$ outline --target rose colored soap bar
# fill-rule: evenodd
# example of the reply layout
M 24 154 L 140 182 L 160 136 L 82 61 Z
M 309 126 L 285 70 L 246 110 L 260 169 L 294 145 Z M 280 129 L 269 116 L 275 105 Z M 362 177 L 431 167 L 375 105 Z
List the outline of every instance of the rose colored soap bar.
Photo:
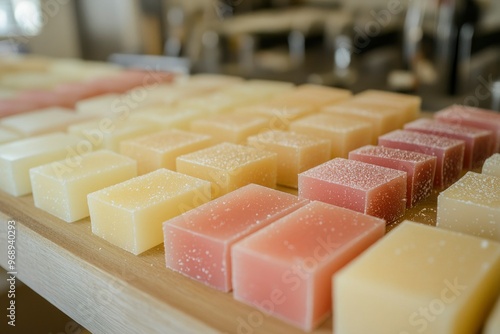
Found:
M 385 219 L 388 223 L 392 222 L 404 215 L 406 204 L 407 177 L 406 172 L 370 164 L 358 161 L 336 158 L 300 174 L 299 175 L 299 197 L 306 198 L 312 200 L 317 200 Z
M 407 197 L 406 204 L 408 208 L 412 207 L 420 201 L 428 197 L 432 191 L 437 157 L 416 152 L 395 149 L 381 146 L 365 146 L 349 153 L 349 159 L 360 161 L 403 171 L 407 173 L 407 189 L 406 193 Z
M 482 169 L 482 173 L 485 174 L 500 177 L 500 153 L 496 153 L 488 158 L 484 163 Z
M 260 149 L 276 153 L 278 162 L 277 171 L 277 183 L 289 187 L 297 188 L 298 182 L 298 174 L 329 160 L 330 154 L 330 141 L 317 137 L 297 133 L 275 130 L 277 131 L 267 131 L 248 138 L 248 145 Z
M 167 220 L 207 202 L 210 200 L 210 183 L 202 180 L 165 169 L 155 171 L 103 189 L 88 195 L 88 202 L 91 220 L 92 232 L 98 236 L 123 249 L 137 255 L 163 242 L 162 223 Z
M 242 239 L 306 204 L 306 200 L 299 199 L 296 196 L 258 185 L 250 184 L 170 220 L 163 224 L 166 261 L 167 267 L 215 288 L 227 292 L 232 289 L 231 278 L 231 249 L 234 243 Z
M 500 297 L 499 297 L 494 308 L 488 317 L 487 321 L 484 328 L 483 334 L 495 334 L 500 333 Z
M 469 172 L 447 189 L 439 194 L 438 198 L 437 213 L 437 226 L 452 230 L 498 241 L 500 242 L 500 178 L 493 176 Z
M 490 154 L 500 152 L 500 114 L 490 110 L 483 109 L 465 106 L 463 105 L 453 105 L 434 114 L 434 117 L 438 120 L 442 122 L 459 124 L 467 126 L 482 128 L 494 132 L 495 140 L 491 149 Z
M 499 280 L 500 274 L 500 244 L 483 239 L 449 231 L 422 224 L 405 221 L 334 276 L 333 282 L 334 334 L 366 333 L 375 334 L 402 333 L 480 333 L 480 329 L 500 290 Z
M 450 185 L 458 179 L 461 173 L 465 148 L 465 142 L 461 140 L 428 134 L 415 132 L 404 130 L 397 130 L 379 137 L 379 145 L 383 146 L 433 155 L 437 157 L 436 170 L 434 181 L 434 186 L 440 188 L 444 188 Z
M 133 159 L 108 151 L 103 150 L 82 155 L 78 159 L 78 165 L 72 164 L 67 161 L 63 160 L 32 168 L 30 174 L 33 192 L 33 197 L 35 206 L 67 222 L 73 222 L 89 216 L 87 196 L 90 193 L 135 177 L 137 173 L 136 163 Z
M 342 208 L 320 202 L 312 202 L 307 205 L 286 216 L 234 245 L 232 254 L 233 258 L 233 277 L 234 297 L 238 300 L 256 307 L 260 310 L 273 315 L 306 331 L 310 331 L 322 322 L 331 312 L 331 278 L 334 273 L 384 235 L 386 223 L 380 219 Z
M 207 136 L 179 130 L 172 129 L 154 133 L 133 139 L 122 141 L 120 144 L 120 153 L 130 157 L 136 160 L 138 164 L 138 174 L 141 175 L 155 170 L 160 168 L 164 168 L 176 171 L 176 157 L 203 149 L 210 146 L 211 138 Z
M 250 147 L 228 143 L 224 143 L 178 157 L 176 163 L 177 171 L 189 175 L 212 182 L 212 197 L 215 198 L 237 189 L 247 184 L 254 183 L 273 188 L 276 186 L 277 168 L 277 157 L 276 153 L 260 150 Z
M 8 98 L 10 99 L 0 100 L 0 117 L 4 117 L 21 113 L 36 109 L 38 106 L 31 101 L 25 101 L 14 98 Z
M 340 116 L 328 114 L 318 114 L 308 116 L 293 122 L 290 126 L 290 130 L 296 132 L 320 137 L 331 140 L 331 158 L 340 157 L 347 158 L 349 151 L 371 143 L 372 137 L 372 127 L 370 123 L 355 120 Z
M 465 142 L 465 147 L 463 164 L 463 168 L 469 169 L 481 167 L 486 158 L 490 157 L 490 152 L 491 144 L 494 140 L 493 132 L 479 128 L 471 127 L 455 124 L 448 124 L 429 119 L 420 119 L 415 121 L 405 124 L 404 129 L 406 130 L 432 134 L 462 140 Z

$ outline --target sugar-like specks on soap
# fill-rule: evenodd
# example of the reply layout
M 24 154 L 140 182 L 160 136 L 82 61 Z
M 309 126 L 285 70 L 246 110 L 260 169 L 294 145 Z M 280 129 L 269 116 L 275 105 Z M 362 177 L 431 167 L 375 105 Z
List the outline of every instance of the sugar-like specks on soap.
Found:
M 473 203 L 476 205 L 483 205 L 489 207 L 495 207 L 500 209 L 500 179 L 496 177 L 487 175 L 469 172 L 458 181 L 443 192 L 442 194 L 446 194 L 446 197 L 452 198 L 469 203 Z
M 396 130 L 391 132 L 380 137 L 386 140 L 391 140 L 430 147 L 445 149 L 459 145 L 460 145 L 464 142 L 460 140 L 435 135 L 425 134 L 404 130 Z
M 421 153 L 406 150 L 402 150 L 398 149 L 379 146 L 368 145 L 359 149 L 355 150 L 356 153 L 374 156 L 384 158 L 391 159 L 395 159 L 407 161 L 411 162 L 416 163 L 427 161 L 429 157 Z

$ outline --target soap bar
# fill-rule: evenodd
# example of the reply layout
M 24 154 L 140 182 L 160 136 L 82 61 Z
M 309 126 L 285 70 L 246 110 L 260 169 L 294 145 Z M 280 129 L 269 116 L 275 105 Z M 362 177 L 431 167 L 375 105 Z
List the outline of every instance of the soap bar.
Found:
M 231 278 L 231 249 L 234 243 L 242 239 L 306 204 L 307 200 L 302 200 L 293 195 L 258 185 L 250 184 L 165 222 L 163 226 L 166 262 L 167 267 L 222 291 L 227 292 L 232 289 Z
M 124 104 L 122 95 L 118 94 L 111 93 L 107 94 L 103 94 L 78 101 L 75 105 L 75 108 L 78 113 L 96 117 L 109 117 L 113 118 L 122 116 L 125 113 L 129 113 L 132 108 Z
M 500 177 L 500 153 L 496 153 L 488 158 L 484 163 L 482 169 L 482 173 L 485 174 Z
M 115 74 L 97 78 L 90 80 L 90 83 L 102 91 L 108 93 L 123 93 L 138 86 L 146 86 L 172 81 L 172 75 L 166 72 L 154 71 L 131 70 L 127 70 Z
M 262 311 L 273 315 L 306 331 L 312 330 L 324 320 L 331 312 L 331 278 L 334 273 L 384 235 L 386 225 L 383 220 L 321 202 L 312 202 L 235 244 L 232 251 L 233 263 L 233 283 L 235 299 L 256 307 Z
M 340 116 L 325 114 L 317 114 L 304 117 L 291 123 L 290 130 L 296 132 L 320 137 L 331 140 L 331 158 L 340 157 L 347 158 L 349 152 L 362 146 L 370 144 L 372 137 L 372 127 L 370 123 L 354 120 Z
M 413 151 L 435 156 L 437 157 L 436 170 L 434 182 L 434 186 L 440 188 L 445 188 L 460 178 L 462 168 L 465 148 L 465 142 L 462 140 L 404 130 L 397 130 L 379 137 L 379 145 L 399 149 Z
M 10 99 L 0 100 L 0 117 L 4 117 L 21 113 L 36 109 L 37 105 L 31 101 L 25 101 L 14 98 L 8 98 Z
M 398 129 L 403 127 L 406 122 L 410 121 L 407 116 L 403 109 L 398 105 L 394 105 L 386 104 L 380 101 L 380 99 L 374 101 L 371 99 L 360 99 L 355 97 L 351 99 L 344 102 L 346 105 L 370 111 L 371 113 L 375 113 L 387 116 L 389 115 L 395 118 L 395 122 L 393 125 L 394 129 Z
M 433 188 L 433 183 L 436 165 L 436 157 L 429 155 L 416 152 L 402 150 L 379 146 L 365 146 L 349 153 L 349 159 L 360 161 L 403 171 L 407 173 L 407 179 L 406 204 L 408 208 L 412 207 L 416 204 L 430 195 Z
M 253 102 L 257 102 L 271 98 L 282 93 L 292 91 L 294 87 L 293 83 L 288 82 L 271 80 L 254 79 L 246 81 L 242 83 L 233 85 L 221 90 L 226 94 L 238 97 L 244 100 L 248 103 Z
M 89 116 L 76 114 L 72 110 L 58 107 L 53 107 L 29 112 L 4 118 L 0 120 L 0 125 L 15 131 L 26 137 L 29 136 L 40 135 L 45 133 L 61 131 L 65 131 L 69 125 L 87 120 L 89 119 Z
M 317 200 L 385 219 L 388 223 L 392 222 L 404 215 L 406 204 L 407 177 L 406 172 L 357 161 L 340 158 L 336 158 L 299 174 L 299 197 L 306 198 L 312 200 Z
M 253 183 L 273 188 L 276 186 L 277 170 L 277 157 L 276 153 L 260 150 L 250 147 L 229 143 L 222 143 L 217 145 L 178 157 L 176 163 L 176 167 L 178 172 L 193 176 L 212 182 L 212 197 L 215 198 L 248 184 Z
M 209 147 L 212 139 L 208 136 L 174 129 L 153 133 L 132 139 L 120 142 L 120 153 L 130 157 L 136 160 L 138 165 L 138 175 L 145 174 L 160 168 L 164 168 L 176 171 L 176 157 Z
M 500 152 L 500 114 L 493 111 L 489 110 L 461 105 L 453 105 L 435 113 L 433 117 L 442 122 L 459 124 L 467 126 L 482 128 L 494 132 L 495 140 L 491 148 L 490 154 Z
M 30 169 L 30 174 L 35 206 L 67 222 L 73 222 L 89 216 L 87 196 L 90 193 L 135 177 L 137 173 L 137 164 L 134 160 L 110 151 L 103 150 L 82 155 L 72 163 L 64 160 L 54 162 Z
M 500 275 L 500 245 L 483 239 L 411 222 L 405 221 L 334 276 L 333 283 L 334 334 L 357 333 L 384 334 L 391 333 L 478 333 L 500 290 L 498 279 Z
M 3 144 L 17 140 L 21 138 L 21 135 L 9 129 L 4 128 L 0 128 L 0 144 Z
M 486 334 L 496 334 L 500 332 L 500 297 L 499 297 L 494 308 L 488 317 L 483 333 Z
M 292 104 L 296 103 L 313 105 L 317 109 L 323 106 L 335 104 L 348 99 L 352 97 L 352 92 L 348 90 L 312 84 L 304 84 L 293 89 L 277 95 L 271 100 L 276 102 L 281 101 Z
M 0 189 L 14 196 L 23 196 L 32 192 L 29 173 L 29 169 L 41 165 L 54 161 L 65 159 L 71 160 L 82 152 L 86 153 L 92 151 L 92 147 L 90 143 L 75 136 L 69 135 L 62 133 L 52 133 L 14 141 L 0 146 L 0 181 Z
M 437 215 L 437 226 L 440 227 L 495 240 L 500 242 L 500 178 L 493 176 L 471 172 L 469 172 L 447 189 L 439 194 L 438 198 Z
M 210 183 L 202 180 L 165 169 L 155 171 L 94 192 L 88 195 L 88 202 L 91 220 L 92 232 L 107 241 L 133 254 L 137 255 L 163 242 L 162 223 L 167 220 L 207 202 L 210 200 Z
M 463 168 L 468 169 L 481 167 L 486 158 L 490 157 L 490 149 L 494 139 L 492 131 L 455 124 L 448 124 L 429 119 L 420 119 L 415 121 L 405 124 L 404 129 L 406 130 L 433 134 L 451 138 L 463 140 L 465 143 L 465 147 L 463 164 Z
M 30 101 L 40 109 L 51 107 L 57 107 L 72 108 L 76 101 L 71 99 L 71 96 L 67 95 L 63 95 L 53 90 L 26 90 L 19 93 L 16 98 L 20 100 L 26 101 Z
M 210 117 L 200 118 L 191 122 L 190 130 L 194 132 L 211 136 L 213 144 L 228 142 L 238 144 L 246 143 L 246 138 L 262 131 L 267 128 L 268 122 L 266 118 L 252 115 L 236 114 L 223 114 L 221 115 L 215 115 Z
M 191 122 L 203 115 L 203 111 L 195 109 L 190 109 L 177 107 L 157 105 L 157 106 L 145 108 L 140 108 L 134 113 L 130 115 L 130 120 L 135 121 L 153 123 L 160 129 L 170 129 L 175 128 L 184 130 L 188 130 Z
M 276 130 L 274 131 L 267 131 L 248 138 L 248 145 L 259 149 L 276 153 L 278 162 L 277 169 L 277 184 L 297 188 L 298 184 L 298 174 L 327 161 L 330 157 L 330 141 L 328 140 L 313 136 L 290 132 Z

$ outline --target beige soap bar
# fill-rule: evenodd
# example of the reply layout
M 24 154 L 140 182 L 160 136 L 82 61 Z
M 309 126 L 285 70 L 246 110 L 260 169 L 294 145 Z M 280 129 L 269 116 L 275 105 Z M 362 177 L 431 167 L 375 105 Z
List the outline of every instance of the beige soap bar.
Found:
M 14 196 L 22 196 L 31 193 L 31 185 L 29 173 L 29 169 L 44 164 L 62 159 L 67 159 L 71 161 L 80 154 L 92 151 L 92 145 L 84 140 L 75 136 L 62 133 L 51 133 L 11 142 L 0 146 L 0 189 Z
M 137 255 L 163 242 L 162 223 L 167 220 L 207 202 L 210 200 L 210 183 L 196 178 L 165 169 L 155 171 L 103 189 L 88 195 L 88 201 L 91 220 L 92 232 L 98 236 L 127 251 Z
M 489 157 L 484 163 L 482 169 L 482 173 L 485 174 L 500 177 L 500 153 L 496 153 Z
M 405 221 L 377 243 L 367 250 L 335 276 L 333 282 L 334 334 L 367 333 L 374 334 L 403 333 L 426 333 L 433 334 L 450 333 L 463 334 L 478 333 L 500 291 L 500 244 L 483 239 L 422 224 Z
M 153 123 L 160 129 L 170 129 L 175 128 L 184 130 L 188 130 L 192 121 L 200 117 L 204 113 L 198 109 L 163 106 L 156 106 L 138 110 L 138 111 L 130 116 L 130 121 L 137 121 Z
M 250 147 L 229 143 L 222 143 L 211 147 L 178 157 L 176 163 L 177 171 L 192 176 L 212 182 L 212 197 L 216 198 L 241 187 L 248 184 L 253 183 L 273 188 L 276 186 L 277 168 L 277 157 L 276 153 L 260 150 Z
M 348 90 L 312 84 L 303 84 L 289 91 L 276 95 L 273 99 L 273 101 L 281 101 L 291 103 L 297 103 L 308 104 L 318 108 L 328 105 L 334 104 L 348 99 L 352 97 L 352 92 Z
M 443 228 L 495 240 L 500 242 L 500 178 L 489 175 L 469 172 L 447 189 L 440 193 L 438 197 L 437 216 L 437 226 Z
M 4 128 L 0 128 L 0 145 L 3 144 L 17 140 L 21 138 L 21 135 L 9 129 Z
M 73 163 L 63 160 L 32 168 L 30 172 L 34 202 L 35 206 L 67 222 L 73 222 L 89 216 L 87 196 L 90 193 L 135 177 L 137 173 L 137 164 L 135 160 L 111 151 L 102 150 L 79 156 Z
M 160 168 L 164 168 L 176 171 L 176 157 L 206 148 L 211 145 L 211 137 L 206 135 L 198 134 L 180 130 L 172 129 L 158 132 L 121 142 L 120 149 L 121 153 L 136 160 L 138 164 L 138 174 L 141 175 L 155 170 Z

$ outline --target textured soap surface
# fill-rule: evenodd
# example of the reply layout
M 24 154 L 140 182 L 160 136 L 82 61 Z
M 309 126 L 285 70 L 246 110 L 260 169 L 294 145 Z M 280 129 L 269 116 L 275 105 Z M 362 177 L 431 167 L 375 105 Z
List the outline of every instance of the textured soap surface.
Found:
M 215 198 L 248 184 L 254 183 L 273 188 L 276 186 L 277 168 L 277 157 L 276 153 L 260 150 L 250 147 L 228 143 L 224 143 L 178 157 L 176 163 L 177 171 L 189 175 L 212 182 L 212 197 Z
M 358 161 L 336 158 L 300 174 L 299 175 L 299 197 L 321 201 L 378 217 L 382 218 L 389 222 L 396 220 L 404 214 L 406 206 L 406 197 L 407 177 L 405 172 Z
M 500 275 L 500 244 L 483 239 L 411 222 L 405 221 L 386 236 L 334 276 L 333 306 L 334 310 L 334 334 L 361 333 L 384 334 L 391 333 L 478 333 L 500 289 L 498 282 Z
M 407 180 L 406 203 L 408 208 L 413 206 L 430 195 L 433 188 L 433 183 L 437 157 L 416 152 L 401 150 L 380 146 L 365 146 L 349 153 L 349 159 L 356 160 L 381 166 L 395 169 L 403 171 L 407 173 Z
M 379 145 L 394 148 L 418 152 L 436 156 L 437 159 L 434 186 L 440 188 L 444 188 L 450 185 L 459 178 L 462 170 L 465 147 L 464 141 L 445 137 L 403 130 L 397 130 L 379 137 Z
M 500 153 L 496 153 L 488 158 L 483 165 L 482 169 L 482 173 L 494 176 L 500 177 Z
M 103 189 L 88 195 L 88 201 L 91 220 L 92 233 L 121 248 L 136 255 L 163 243 L 162 223 L 167 220 L 207 202 L 211 199 L 210 194 L 210 183 L 202 180 L 165 169 L 155 171 Z
M 138 174 L 141 175 L 155 170 L 161 168 L 176 170 L 176 157 L 199 150 L 210 146 L 211 140 L 210 136 L 203 135 L 175 129 L 170 129 L 123 141 L 120 144 L 120 152 L 136 160 L 138 164 Z
M 33 192 L 33 197 L 35 206 L 67 222 L 73 222 L 89 216 L 87 196 L 90 193 L 135 177 L 138 173 L 135 160 L 110 151 L 102 150 L 82 155 L 70 162 L 63 160 L 54 162 L 30 169 L 30 174 Z
M 290 132 L 276 130 L 274 131 L 267 131 L 248 138 L 248 145 L 260 149 L 276 153 L 278 162 L 277 169 L 277 183 L 288 187 L 297 188 L 298 182 L 298 174 L 329 160 L 330 154 L 330 143 L 328 140 L 313 136 Z
M 461 232 L 490 239 L 495 240 L 500 242 L 500 178 L 490 175 L 468 172 L 459 180 L 443 192 L 438 196 L 437 217 L 437 226 L 443 228 Z
M 386 225 L 383 220 L 321 202 L 313 202 L 293 212 L 236 244 L 233 248 L 233 273 L 234 295 L 236 299 L 256 307 L 264 312 L 269 313 L 305 330 L 311 330 L 327 317 L 331 310 L 331 277 L 339 269 L 384 235 Z M 271 301 L 277 295 L 278 303 Z
M 232 290 L 231 275 L 231 249 L 234 243 L 242 239 L 306 204 L 309 201 L 300 199 L 293 195 L 258 185 L 250 184 L 194 209 L 168 221 L 163 224 L 166 262 L 167 267 L 215 288 L 226 292 Z

